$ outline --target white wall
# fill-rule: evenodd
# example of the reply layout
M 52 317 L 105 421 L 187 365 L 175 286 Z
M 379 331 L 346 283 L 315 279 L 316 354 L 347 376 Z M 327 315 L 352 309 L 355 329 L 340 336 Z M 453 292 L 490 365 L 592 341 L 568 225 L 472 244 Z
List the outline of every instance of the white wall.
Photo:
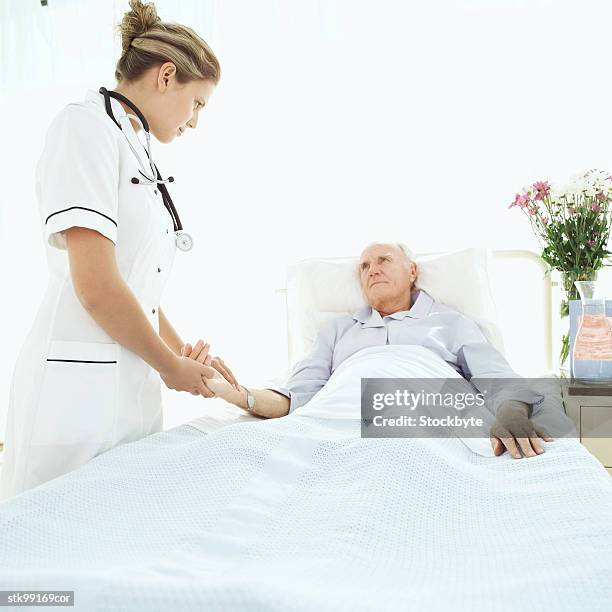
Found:
M 609 29 L 612 7 L 607 1 L 481 0 L 396 1 L 158 0 L 160 17 L 189 24 L 208 40 L 222 63 L 223 77 L 209 107 L 200 114 L 199 128 L 169 146 L 154 144 L 160 169 L 176 177 L 173 193 L 186 229 L 194 235 L 197 247 L 189 254 L 179 253 L 163 306 L 186 341 L 203 337 L 247 385 L 281 374 L 286 366 L 286 342 L 282 300 L 273 290 L 282 285 L 286 264 L 307 256 L 337 256 L 357 253 L 364 244 L 380 236 L 400 238 L 418 252 L 474 246 L 539 249 L 521 212 L 506 209 L 516 190 L 534 179 L 561 178 L 588 167 L 611 168 L 609 109 Z M 119 42 L 113 40 L 113 24 L 127 7 L 127 2 L 51 0 L 45 10 L 37 0 L 0 0 L 0 96 L 3 188 L 0 194 L 0 251 L 3 274 L 0 373 L 0 423 L 6 408 L 12 365 L 38 305 L 46 275 L 32 176 L 47 124 L 62 105 L 103 84 L 111 88 Z M 167 423 L 196 416 L 205 400 L 185 394 L 167 394 Z

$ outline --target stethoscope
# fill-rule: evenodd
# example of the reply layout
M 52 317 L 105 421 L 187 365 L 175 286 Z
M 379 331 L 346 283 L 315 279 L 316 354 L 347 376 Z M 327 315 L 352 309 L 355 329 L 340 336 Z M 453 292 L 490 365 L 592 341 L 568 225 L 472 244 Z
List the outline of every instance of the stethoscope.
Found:
M 137 106 L 120 93 L 113 91 L 108 91 L 104 86 L 98 90 L 104 97 L 106 112 L 123 133 L 132 152 L 138 161 L 141 168 L 139 172 L 143 178 L 132 177 L 131 182 L 137 185 L 151 186 L 156 185 L 159 189 L 165 206 L 173 221 L 176 245 L 181 251 L 190 251 L 193 247 L 193 240 L 190 234 L 184 231 L 180 218 L 165 184 L 174 182 L 174 177 L 170 176 L 166 179 L 162 179 L 161 174 L 154 163 L 151 150 L 149 126 L 147 120 Z M 122 126 L 113 115 L 110 99 L 111 97 L 121 101 L 134 111 L 137 115 L 125 114 L 129 118 L 135 120 L 142 128 L 146 136 L 146 151 L 149 162 L 151 175 L 148 175 L 140 156 L 123 130 Z

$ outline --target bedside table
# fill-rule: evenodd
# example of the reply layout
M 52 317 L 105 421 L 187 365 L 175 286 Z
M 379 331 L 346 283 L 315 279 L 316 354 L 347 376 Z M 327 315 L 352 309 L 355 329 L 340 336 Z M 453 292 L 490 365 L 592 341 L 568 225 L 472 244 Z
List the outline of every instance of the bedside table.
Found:
M 606 468 L 608 472 L 612 477 L 612 385 L 591 385 L 568 380 L 562 384 L 563 394 L 563 402 L 567 416 L 573 420 L 581 442 Z

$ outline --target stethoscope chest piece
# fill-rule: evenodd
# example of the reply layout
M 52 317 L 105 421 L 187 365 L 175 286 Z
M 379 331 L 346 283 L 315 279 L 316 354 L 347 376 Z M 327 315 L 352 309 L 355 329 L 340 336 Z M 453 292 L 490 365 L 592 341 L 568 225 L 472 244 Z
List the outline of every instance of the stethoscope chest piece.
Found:
M 176 241 L 176 245 L 179 250 L 184 251 L 190 251 L 193 247 L 193 239 L 190 234 L 184 231 L 175 231 Z

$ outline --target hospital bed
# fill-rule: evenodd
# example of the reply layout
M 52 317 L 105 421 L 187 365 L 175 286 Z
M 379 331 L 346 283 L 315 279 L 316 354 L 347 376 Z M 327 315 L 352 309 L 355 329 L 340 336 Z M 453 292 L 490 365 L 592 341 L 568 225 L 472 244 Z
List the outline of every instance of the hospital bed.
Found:
M 545 454 L 522 460 L 487 455 L 458 439 L 360 439 L 355 377 L 393 372 L 401 359 L 423 358 L 423 347 L 382 347 L 364 350 L 343 363 L 323 390 L 310 403 L 283 419 L 264 420 L 247 417 L 206 418 L 112 449 L 80 469 L 0 504 L 0 589 L 74 590 L 76 610 L 470 610 L 610 610 L 612 591 L 612 480 L 598 461 L 571 436 L 546 444 Z M 512 365 L 532 368 L 529 374 L 552 369 L 552 282 L 535 256 L 514 252 L 480 253 L 421 261 L 421 283 L 440 298 L 461 300 L 462 292 L 436 283 L 431 275 L 456 263 L 464 270 L 463 293 L 478 290 L 490 298 L 464 303 L 490 339 L 512 356 Z M 284 294 L 288 309 L 289 362 L 303 355 L 322 321 L 354 307 L 360 298 L 350 274 L 351 259 L 303 261 L 290 269 Z M 496 305 L 495 292 L 505 290 L 489 278 L 495 265 L 518 287 L 518 268 L 531 269 L 541 291 L 521 294 L 520 305 Z M 503 333 L 509 316 L 517 316 L 531 299 L 530 316 L 543 322 L 530 344 L 529 355 Z

